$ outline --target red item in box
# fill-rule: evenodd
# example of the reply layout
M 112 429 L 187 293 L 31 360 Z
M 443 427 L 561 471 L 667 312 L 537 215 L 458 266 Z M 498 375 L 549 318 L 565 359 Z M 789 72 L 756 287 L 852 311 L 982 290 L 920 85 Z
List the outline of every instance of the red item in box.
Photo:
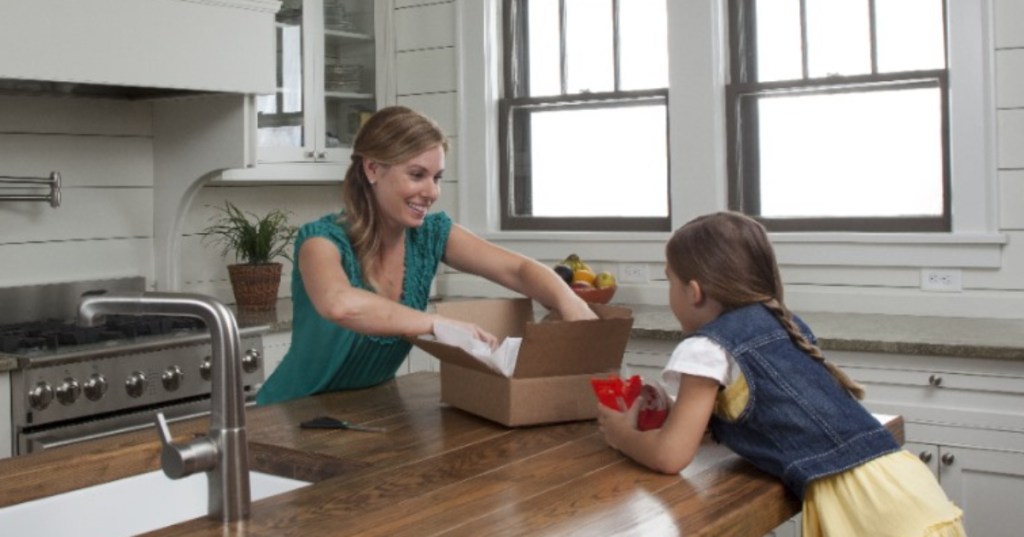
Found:
M 617 401 L 620 396 L 629 409 L 640 394 L 643 384 L 639 375 L 633 375 L 628 381 L 624 381 L 616 375 L 612 375 L 606 378 L 592 378 L 591 383 L 598 401 L 605 406 L 611 409 L 621 411 Z

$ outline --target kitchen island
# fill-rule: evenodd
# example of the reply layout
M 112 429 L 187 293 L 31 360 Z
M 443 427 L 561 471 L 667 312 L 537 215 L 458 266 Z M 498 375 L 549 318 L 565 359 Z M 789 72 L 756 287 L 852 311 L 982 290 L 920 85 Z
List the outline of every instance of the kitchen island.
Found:
M 248 428 L 252 469 L 316 483 L 253 503 L 251 519 L 227 527 L 201 518 L 152 532 L 158 536 L 235 534 L 279 536 L 362 535 L 669 535 L 761 536 L 798 512 L 799 504 L 778 482 L 709 440 L 693 463 L 679 475 L 663 475 L 644 469 L 605 445 L 594 421 L 510 429 L 439 403 L 440 377 L 434 373 L 415 373 L 367 390 L 322 395 L 248 410 Z M 145 429 L 0 462 L 0 507 L 156 469 L 159 465 L 159 444 L 154 430 Z M 386 432 L 299 429 L 299 422 L 326 415 L 385 428 Z M 172 424 L 172 434 L 179 439 L 206 431 L 206 418 Z M 902 418 L 885 416 L 883 420 L 902 443 Z

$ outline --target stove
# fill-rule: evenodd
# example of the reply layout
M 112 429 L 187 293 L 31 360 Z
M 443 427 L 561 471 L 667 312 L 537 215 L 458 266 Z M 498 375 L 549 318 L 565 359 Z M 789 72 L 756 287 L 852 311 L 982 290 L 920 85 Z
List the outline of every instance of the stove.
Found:
M 16 358 L 18 366 L 11 374 L 11 407 L 12 453 L 22 454 L 152 425 L 154 413 L 161 412 L 171 421 L 210 413 L 210 337 L 203 320 L 191 317 L 110 315 L 98 327 L 77 326 L 77 303 L 85 294 L 144 291 L 144 278 L 126 278 L 7 288 L 0 288 L 0 356 Z M 263 379 L 262 336 L 268 326 L 241 329 L 243 385 L 248 402 L 252 402 Z

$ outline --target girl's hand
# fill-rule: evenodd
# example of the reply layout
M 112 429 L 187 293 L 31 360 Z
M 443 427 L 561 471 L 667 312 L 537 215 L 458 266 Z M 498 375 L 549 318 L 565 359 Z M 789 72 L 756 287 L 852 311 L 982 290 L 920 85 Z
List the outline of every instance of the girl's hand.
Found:
M 637 415 L 640 409 L 639 398 L 628 409 L 622 398 L 618 398 L 619 410 L 617 411 L 598 403 L 598 424 L 606 442 L 613 449 L 619 450 L 623 437 L 636 429 Z

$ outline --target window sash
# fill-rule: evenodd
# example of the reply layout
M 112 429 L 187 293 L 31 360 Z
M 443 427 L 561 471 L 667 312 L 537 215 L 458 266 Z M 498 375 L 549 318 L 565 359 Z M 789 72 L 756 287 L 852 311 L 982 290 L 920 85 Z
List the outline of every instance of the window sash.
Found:
M 728 193 L 729 207 L 756 218 L 772 231 L 942 232 L 952 230 L 948 69 L 878 73 L 874 12 L 874 0 L 869 1 L 870 19 L 871 74 L 811 78 L 808 74 L 806 17 L 801 13 L 801 28 L 803 79 L 757 82 L 754 3 L 747 0 L 730 0 L 730 72 L 732 82 L 726 85 L 728 168 L 729 184 Z M 779 94 L 806 95 L 914 88 L 912 87 L 938 87 L 941 96 L 942 190 L 942 214 L 935 216 L 778 218 L 761 216 L 760 198 L 761 194 L 758 114 L 755 99 L 744 105 L 745 97 Z
M 616 217 L 606 216 L 584 217 L 538 217 L 529 214 L 532 194 L 529 175 L 520 172 L 529 166 L 519 160 L 515 147 L 530 147 L 529 128 L 514 133 L 514 115 L 521 110 L 554 110 L 630 106 L 657 103 L 667 107 L 668 89 L 621 91 L 619 17 L 619 0 L 612 0 L 613 36 L 613 66 L 615 91 L 601 92 L 567 93 L 567 66 L 565 53 L 566 11 L 564 0 L 559 1 L 560 22 L 559 20 L 561 94 L 536 97 L 529 97 L 529 65 L 522 59 L 528 56 L 527 0 L 504 0 L 504 96 L 499 102 L 499 144 L 501 157 L 499 175 L 499 185 L 502 229 L 511 230 L 622 231 L 667 231 L 671 229 L 671 216 L 667 207 L 665 217 Z M 669 189 L 669 179 L 665 177 L 665 188 Z M 512 140 L 514 134 L 520 136 L 519 140 Z M 669 191 L 666 199 L 672 199 Z

